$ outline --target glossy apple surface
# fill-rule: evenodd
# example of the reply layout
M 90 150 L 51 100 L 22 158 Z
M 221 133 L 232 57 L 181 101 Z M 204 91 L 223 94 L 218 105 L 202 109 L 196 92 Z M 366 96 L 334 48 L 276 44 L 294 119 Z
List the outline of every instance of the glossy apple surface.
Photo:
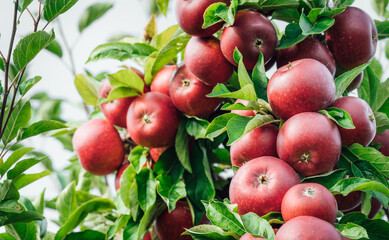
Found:
M 362 192 L 358 191 L 354 191 L 345 196 L 344 196 L 340 194 L 334 196 L 337 202 L 338 206 L 338 210 L 343 211 L 349 211 L 355 208 L 362 203 Z
M 376 133 L 376 134 L 372 142 L 375 143 L 380 143 L 381 147 L 379 149 L 380 152 L 384 155 L 388 157 L 389 157 L 389 130 L 384 131 L 386 132 L 380 133 Z
M 278 69 L 269 80 L 267 92 L 269 103 L 275 114 L 280 118 L 286 120 L 296 114 L 303 112 L 316 112 L 319 110 L 328 108 L 335 101 L 335 85 L 333 77 L 327 68 L 323 64 L 316 60 L 312 59 L 303 59 L 292 62 Z
M 252 70 L 255 66 L 259 57 L 259 53 L 262 52 L 265 64 L 272 58 L 276 51 L 276 48 L 278 44 L 278 40 L 276 31 L 272 24 L 268 19 L 258 12 L 247 10 L 236 13 L 234 25 L 225 28 L 223 31 L 220 42 L 222 51 L 224 55 L 228 60 L 228 61 L 236 66 L 238 66 L 233 57 L 234 51 L 236 47 L 241 53 L 243 57 L 243 62 L 247 70 Z
M 245 214 L 249 212 L 253 212 L 260 216 L 262 216 L 270 212 L 280 212 L 282 199 L 285 193 L 293 186 L 300 183 L 299 177 L 291 167 L 283 161 L 277 158 L 267 156 L 265 157 L 259 157 L 248 162 L 239 168 L 232 179 L 229 192 L 231 203 L 238 205 L 238 213 L 241 215 Z
M 322 185 L 315 183 L 302 183 L 304 184 L 299 184 L 292 187 L 287 191 L 282 201 L 281 211 L 283 218 L 286 222 L 298 216 L 312 216 L 326 221 L 332 224 L 334 224 L 337 216 L 338 206 L 335 198 L 332 194 L 327 188 Z
M 115 177 L 115 188 L 117 191 L 120 187 L 120 180 L 122 175 L 124 171 L 125 170 L 126 170 L 129 165 L 129 163 L 127 160 L 118 170 Z
M 79 127 L 74 134 L 72 142 L 81 164 L 84 169 L 90 173 L 96 175 L 106 175 L 115 172 L 116 170 L 121 164 L 124 158 L 125 153 L 122 141 L 118 132 L 109 121 L 102 119 L 93 119 L 86 122 Z
M 376 121 L 372 110 L 368 104 L 363 100 L 359 98 L 351 96 L 343 97 L 336 100 L 332 106 L 342 109 L 349 113 L 351 117 L 355 127 L 355 129 L 345 129 L 339 126 L 338 127 L 341 137 L 342 141 L 342 145 L 349 146 L 354 143 L 358 143 L 366 147 L 373 139 L 376 133 Z
M 277 137 L 278 133 L 278 128 L 271 124 L 266 124 L 266 125 L 256 128 L 248 133 L 242 138 L 236 142 L 232 144 L 230 149 L 231 161 L 232 165 L 241 166 L 247 162 L 258 157 L 267 156 L 272 156 L 277 157 L 276 142 Z
M 127 114 L 127 130 L 134 142 L 140 145 L 151 148 L 158 148 L 172 145 L 174 143 L 178 127 L 181 117 L 181 115 L 167 95 L 157 92 L 149 92 L 139 97 L 131 104 Z
M 277 152 L 279 157 L 295 169 L 299 173 L 305 176 L 310 176 L 325 173 L 333 169 L 337 163 L 341 152 L 341 137 L 336 125 L 329 119 L 322 114 L 309 112 L 298 114 L 287 120 L 281 128 L 277 138 Z
M 204 83 L 211 86 L 215 86 L 218 83 L 223 83 L 227 81 L 231 76 L 233 72 L 233 65 L 226 59 L 221 51 L 220 46 L 220 42 L 216 37 L 210 36 L 211 37 L 204 38 L 194 37 L 190 39 L 186 47 L 185 52 L 185 63 L 190 72 L 194 74 L 197 77 Z
M 169 88 L 170 80 L 173 74 L 173 73 L 177 67 L 177 65 L 170 65 L 163 67 L 155 76 L 150 86 L 150 90 L 153 92 L 159 92 L 169 96 Z
M 231 113 L 235 113 L 239 115 L 248 117 L 253 116 L 255 116 L 256 115 L 254 111 L 252 110 L 231 110 Z M 244 105 L 244 106 L 248 106 L 247 105 L 249 101 L 240 99 L 238 99 L 235 101 L 235 105 L 236 103 L 240 103 Z

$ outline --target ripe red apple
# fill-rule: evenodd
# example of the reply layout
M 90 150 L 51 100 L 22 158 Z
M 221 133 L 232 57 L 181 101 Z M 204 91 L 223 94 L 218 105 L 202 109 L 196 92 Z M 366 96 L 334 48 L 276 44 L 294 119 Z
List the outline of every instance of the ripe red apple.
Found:
M 156 219 L 155 226 L 155 231 L 160 240 L 189 240 L 193 238 L 188 235 L 180 235 L 186 231 L 185 229 L 190 229 L 193 225 L 191 212 L 188 203 L 185 201 L 178 201 L 175 209 L 170 213 L 169 213 L 167 209 Z
M 316 60 L 320 62 L 326 66 L 333 76 L 335 73 L 336 67 L 335 60 L 329 49 L 326 46 L 316 39 L 312 37 L 308 37 L 303 41 L 286 49 L 282 49 L 278 50 L 277 61 L 277 69 L 292 62 L 296 60 L 307 58 L 311 58 Z
M 101 119 L 93 119 L 86 122 L 79 127 L 74 134 L 73 139 L 73 146 L 77 154 L 83 168 L 90 173 L 96 175 L 106 175 L 115 172 L 116 170 L 121 164 L 124 158 L 125 153 L 122 141 L 118 132 L 107 120 Z
M 303 183 L 294 186 L 289 189 L 286 193 L 282 201 L 281 211 L 283 218 L 286 222 L 298 216 L 311 216 L 319 218 L 328 222 L 334 224 L 337 216 L 338 206 L 335 198 L 329 190 L 325 187 L 319 184 L 315 183 Z
M 238 213 L 241 215 L 245 214 L 249 212 L 253 212 L 260 216 L 264 215 L 270 212 L 280 212 L 282 199 L 284 195 L 290 187 L 300 183 L 299 177 L 291 167 L 283 161 L 274 157 L 267 156 L 254 159 L 248 162 L 238 169 L 231 181 L 230 190 L 229 192 L 231 203 L 238 205 Z
M 362 10 L 354 7 L 347 7 L 345 11 L 339 14 L 334 17 L 335 21 L 334 25 L 328 30 L 327 30 L 325 35 L 327 44 L 333 55 L 338 65 L 346 69 L 352 69 L 371 60 L 376 51 L 377 39 L 378 41 L 377 30 L 375 24 L 371 17 Z
M 334 101 L 335 97 L 335 85 L 333 77 L 327 68 L 323 64 L 316 60 L 312 59 L 302 59 L 290 63 L 280 68 L 274 73 L 269 82 L 267 92 L 269 103 L 275 114 L 282 119 L 286 120 L 296 114 L 303 112 L 316 112 L 319 110 L 328 108 Z
M 152 233 L 148 232 L 143 239 L 144 240 L 152 240 L 151 234 Z
M 255 116 L 256 115 L 254 111 L 252 110 L 231 110 L 231 113 L 235 113 L 239 115 L 248 117 L 253 116 Z M 247 105 L 249 101 L 240 99 L 238 99 L 234 102 L 236 103 L 240 103 L 244 105 L 244 106 L 248 106 Z
M 240 239 L 241 240 L 250 240 L 248 239 L 257 240 L 267 240 L 263 238 L 256 238 L 252 236 L 248 233 L 244 234 Z
M 298 114 L 287 120 L 280 130 L 277 139 L 277 152 L 279 157 L 295 169 L 299 173 L 303 174 L 305 176 L 311 176 L 327 172 L 333 169 L 337 163 L 341 152 L 341 138 L 336 125 L 329 119 L 322 114 L 310 112 Z
M 220 42 L 222 51 L 224 55 L 228 60 L 228 61 L 236 66 L 238 66 L 233 57 L 233 54 L 236 47 L 241 52 L 246 69 L 251 70 L 255 67 L 259 57 L 259 52 L 262 52 L 265 64 L 272 58 L 276 51 L 276 48 L 278 44 L 278 40 L 276 31 L 271 22 L 265 17 L 258 12 L 247 10 L 236 13 L 234 25 L 225 28 L 222 34 Z
M 177 69 L 172 78 L 170 85 L 170 97 L 173 103 L 177 108 L 177 109 L 186 114 L 192 116 L 206 116 L 214 112 L 216 108 L 221 104 L 222 98 L 208 98 L 206 95 L 212 92 L 213 87 L 205 84 L 199 80 L 196 76 L 191 73 L 185 64 L 181 64 Z
M 355 208 L 362 203 L 362 192 L 360 191 L 354 191 L 345 196 L 344 196 L 340 194 L 334 196 L 337 202 L 338 206 L 338 210 L 343 211 L 349 211 Z
M 190 35 L 199 37 L 203 37 L 210 36 L 222 28 L 223 22 L 218 23 L 211 26 L 205 29 L 201 28 L 204 22 L 204 12 L 211 4 L 219 2 L 225 3 L 229 6 L 229 1 L 225 0 L 178 0 L 176 6 L 176 12 L 178 23 L 182 30 Z
M 341 137 L 342 141 L 342 145 L 349 146 L 354 143 L 358 143 L 366 147 L 373 139 L 376 133 L 376 121 L 373 112 L 368 104 L 363 100 L 359 98 L 351 96 L 343 97 L 336 100 L 332 106 L 342 109 L 349 113 L 352 119 L 356 129 L 345 129 L 339 126 L 338 127 Z
M 117 191 L 120 187 L 120 180 L 123 173 L 127 168 L 129 166 L 129 162 L 126 160 L 125 162 L 118 170 L 115 177 L 115 188 Z
M 151 157 L 154 162 L 158 162 L 157 161 L 162 153 L 166 151 L 169 147 L 162 147 L 160 148 L 151 148 L 149 149 L 149 153 Z
M 170 80 L 173 74 L 177 67 L 177 65 L 169 65 L 164 67 L 155 75 L 155 76 L 150 86 L 151 91 L 154 92 L 159 92 L 169 96 L 169 88 Z
M 149 92 L 137 98 L 131 105 L 127 114 L 127 130 L 134 142 L 140 145 L 152 148 L 158 148 L 172 145 L 174 143 L 181 116 L 179 112 L 174 106 L 171 100 L 167 95 L 157 92 Z
M 266 125 L 256 128 L 248 133 L 242 138 L 238 141 L 232 144 L 230 149 L 231 161 L 232 165 L 241 166 L 247 162 L 258 157 L 267 156 L 272 156 L 277 157 L 276 142 L 278 132 L 278 128 L 271 124 L 266 124 Z
M 376 133 L 376 134 L 372 142 L 375 143 L 380 143 L 381 145 L 381 147 L 379 149 L 380 152 L 384 155 L 388 157 L 389 157 L 389 130 L 384 131 L 386 132 L 380 133 Z
M 371 209 L 369 215 L 368 213 L 368 218 L 371 219 L 373 219 L 382 208 L 382 205 L 376 198 L 372 197 L 371 200 Z M 344 215 L 345 214 L 352 212 L 361 212 L 361 204 L 358 205 L 358 206 L 353 209 L 352 209 L 348 211 L 343 211 Z
M 332 240 L 342 240 L 342 237 L 339 231 L 331 224 L 321 219 L 315 217 L 309 216 L 298 216 L 285 223 L 278 231 L 276 235 L 275 240 Z
M 278 50 L 276 50 L 276 51 L 269 61 L 265 64 L 265 71 L 267 71 L 271 69 L 274 65 L 276 62 L 277 57 L 278 53 Z
M 224 56 L 221 51 L 220 46 L 220 41 L 216 37 L 210 36 L 211 37 L 204 38 L 194 37 L 190 39 L 186 47 L 185 52 L 185 63 L 190 72 L 194 74 L 197 77 L 204 83 L 211 86 L 215 86 L 218 83 L 223 83 L 227 81 L 231 76 L 233 72 L 233 66 Z

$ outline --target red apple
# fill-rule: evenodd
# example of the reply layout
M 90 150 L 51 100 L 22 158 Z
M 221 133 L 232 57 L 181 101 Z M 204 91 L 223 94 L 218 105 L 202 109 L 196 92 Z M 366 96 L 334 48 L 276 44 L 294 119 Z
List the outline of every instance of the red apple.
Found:
M 368 218 L 371 219 L 373 219 L 382 208 L 382 205 L 376 198 L 372 197 L 371 200 L 371 209 L 369 215 L 368 213 Z M 344 215 L 345 214 L 352 212 L 361 212 L 361 204 L 358 205 L 358 206 L 353 209 L 352 209 L 348 211 L 343 211 Z
M 351 7 L 347 7 L 345 11 L 339 14 L 334 17 L 335 21 L 334 25 L 326 32 L 325 36 L 328 46 L 336 60 L 336 64 L 346 69 L 352 69 L 365 63 L 369 62 L 374 55 L 376 51 L 377 40 L 378 40 L 377 30 L 374 22 L 369 15 L 359 8 Z
M 151 234 L 152 233 L 148 232 L 143 239 L 144 240 L 152 240 Z
M 299 173 L 305 176 L 310 176 L 324 173 L 333 169 L 337 163 L 341 152 L 341 138 L 336 125 L 329 119 L 323 115 L 318 113 L 307 112 L 298 114 L 286 121 L 280 130 L 277 139 L 277 152 L 279 157 L 295 169 Z
M 344 196 L 340 194 L 334 196 L 337 202 L 338 206 L 338 210 L 343 211 L 349 211 L 355 208 L 362 203 L 362 192 L 360 191 L 354 191 L 345 196 Z
M 283 218 L 286 222 L 298 216 L 311 216 L 319 218 L 328 222 L 334 224 L 337 216 L 338 206 L 335 198 L 329 190 L 325 187 L 319 184 L 315 183 L 302 183 L 304 184 L 299 184 L 292 187 L 287 191 L 282 201 L 281 211 Z
M 389 157 L 389 129 L 382 133 L 376 133 L 376 134 L 372 142 L 375 143 L 380 143 L 381 145 L 381 147 L 379 149 L 380 152 L 384 155 L 388 157 Z
M 90 173 L 96 175 L 106 175 L 115 172 L 116 170 L 121 164 L 124 158 L 125 153 L 122 141 L 118 132 L 107 120 L 101 119 L 93 119 L 86 122 L 79 127 L 74 134 L 73 139 L 73 146 L 77 154 L 83 168 Z
M 296 60 L 307 58 L 311 58 L 316 60 L 320 62 L 326 66 L 333 76 L 335 73 L 336 67 L 335 60 L 329 49 L 323 44 L 319 41 L 312 37 L 308 37 L 303 41 L 286 49 L 282 49 L 278 50 L 277 61 L 277 69 L 292 62 Z
M 170 80 L 173 74 L 177 67 L 177 65 L 169 65 L 164 67 L 155 75 L 155 76 L 150 86 L 151 91 L 154 92 L 160 92 L 169 96 L 169 88 Z
M 149 153 L 151 157 L 154 162 L 158 162 L 157 161 L 162 153 L 166 151 L 169 147 L 162 147 L 160 148 L 151 148 L 149 149 Z
M 231 110 L 231 113 L 235 113 L 239 115 L 248 117 L 253 116 L 255 116 L 256 115 L 254 111 L 252 110 Z M 240 103 L 244 105 L 244 106 L 248 106 L 247 105 L 249 101 L 240 99 L 238 99 L 234 102 L 236 103 Z
M 276 51 L 276 48 L 278 44 L 278 40 L 276 31 L 271 22 L 265 17 L 258 12 L 247 10 L 236 13 L 234 25 L 225 28 L 222 34 L 220 42 L 222 51 L 224 55 L 228 60 L 228 61 L 236 66 L 238 66 L 233 57 L 234 49 L 235 51 L 236 46 L 243 56 L 243 62 L 247 70 L 252 70 L 255 66 L 259 57 L 259 52 L 262 52 L 265 64 L 272 58 Z
M 351 96 L 343 97 L 336 100 L 332 106 L 342 109 L 349 113 L 352 119 L 356 129 L 345 129 L 339 126 L 338 127 L 341 137 L 343 145 L 348 146 L 352 145 L 354 143 L 358 143 L 366 147 L 373 139 L 376 133 L 376 121 L 372 110 L 368 104 L 363 100 L 359 98 Z
M 271 124 L 266 124 L 266 125 L 256 128 L 248 133 L 242 138 L 238 141 L 232 144 L 230 149 L 231 161 L 232 165 L 241 166 L 247 162 L 258 157 L 267 156 L 272 156 L 277 157 L 276 142 L 278 132 L 278 128 Z
M 127 168 L 129 166 L 129 162 L 126 160 L 125 162 L 118 170 L 115 177 L 115 188 L 117 191 L 120 187 L 120 180 L 123 173 Z
M 342 237 L 339 231 L 331 224 L 321 219 L 315 217 L 309 216 L 298 216 L 285 223 L 278 231 L 276 235 L 275 240 L 332 240 L 342 240 Z
M 297 175 L 291 167 L 283 161 L 274 157 L 267 156 L 257 158 L 250 161 L 245 164 L 237 171 L 232 179 L 229 192 L 231 203 L 238 205 L 238 213 L 241 215 L 245 214 L 249 212 L 253 212 L 260 216 L 264 215 L 270 212 L 280 212 L 282 199 L 284 195 L 290 187 L 300 183 L 299 177 Z
M 204 83 L 211 86 L 215 86 L 218 83 L 223 83 L 227 81 L 231 76 L 233 72 L 233 66 L 224 56 L 221 51 L 220 46 L 220 41 L 216 38 L 212 36 L 206 38 L 202 38 L 194 37 L 190 39 L 186 47 L 185 52 L 185 63 L 190 72 L 194 74 L 197 77 Z
M 274 65 L 276 62 L 277 57 L 278 53 L 277 49 L 275 53 L 273 56 L 272 56 L 270 60 L 266 63 L 264 67 L 265 67 L 265 71 L 267 71 L 271 69 Z
M 319 110 L 328 108 L 334 102 L 335 96 L 335 85 L 333 77 L 326 66 L 314 59 L 302 59 L 290 63 L 280 68 L 274 73 L 269 82 L 267 92 L 269 103 L 275 114 L 282 119 L 286 120 L 296 114 L 303 112 L 316 112 Z
M 156 219 L 155 224 L 155 231 L 160 240 L 189 240 L 193 237 L 186 235 L 182 235 L 186 230 L 184 229 L 189 229 L 193 226 L 192 217 L 189 205 L 186 201 L 178 201 L 175 209 L 174 209 L 170 214 L 167 209 Z
M 174 105 L 182 112 L 188 115 L 193 116 L 206 116 L 212 113 L 219 106 L 222 101 L 222 98 L 210 98 L 205 96 L 213 91 L 213 87 L 205 84 L 199 80 L 196 76 L 191 73 L 185 64 L 181 64 L 177 69 L 172 78 L 170 85 L 170 97 Z
M 127 114 L 127 130 L 134 142 L 140 145 L 152 148 L 158 148 L 172 145 L 174 143 L 178 127 L 181 117 L 180 113 L 177 110 L 168 96 L 158 92 L 149 92 L 139 97 L 131 104 Z
M 257 240 L 267 240 L 263 238 L 256 238 L 252 236 L 248 233 L 244 234 L 239 240 L 250 240 L 248 239 Z
M 207 8 L 212 4 L 220 2 L 225 3 L 228 5 L 230 1 L 226 0 L 178 0 L 176 6 L 176 12 L 178 23 L 182 30 L 190 35 L 199 37 L 203 37 L 210 36 L 215 33 L 222 28 L 223 22 L 218 23 L 211 26 L 205 29 L 201 28 L 204 22 L 204 13 Z

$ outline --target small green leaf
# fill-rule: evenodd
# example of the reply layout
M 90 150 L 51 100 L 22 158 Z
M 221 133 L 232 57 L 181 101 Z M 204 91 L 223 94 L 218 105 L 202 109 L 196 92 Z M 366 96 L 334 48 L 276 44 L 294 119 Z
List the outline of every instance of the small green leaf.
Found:
M 174 183 L 178 182 L 179 180 L 182 176 L 184 172 L 184 169 L 179 160 L 176 153 L 174 148 L 172 147 L 162 153 L 155 165 L 153 171 L 156 176 L 163 175 L 169 175 Z
M 378 89 L 380 85 L 380 78 L 377 76 L 375 71 L 369 66 L 367 66 L 363 73 L 363 77 L 361 85 L 358 89 L 358 97 L 364 100 L 372 107 L 376 102 L 377 98 L 377 94 L 379 91 Z
M 98 82 L 92 78 L 89 77 L 82 74 L 79 74 L 75 76 L 75 78 L 74 82 L 77 90 L 80 95 L 85 103 L 89 105 L 96 106 L 97 106 L 98 94 L 99 89 L 100 87 Z
M 45 49 L 56 55 L 61 58 L 63 54 L 62 49 L 58 42 L 56 40 L 52 40 L 54 41 L 51 41 L 51 43 L 47 45 Z
M 20 84 L 19 89 L 20 94 L 23 96 L 36 84 L 43 78 L 39 76 L 36 76 L 32 78 L 24 81 Z
M 98 104 L 102 104 L 113 101 L 117 99 L 139 96 L 139 93 L 135 90 L 131 88 L 125 87 L 116 87 L 118 88 L 113 88 L 109 93 L 107 97 L 108 98 L 99 98 L 98 100 Z
M 13 200 L 1 201 L 0 204 L 0 212 L 11 213 L 19 213 L 23 212 L 23 211 L 17 200 L 15 200 L 11 199 Z
M 164 14 L 166 17 L 166 15 L 168 8 L 169 0 L 157 0 L 158 7 L 162 14 Z
M 147 160 L 147 158 L 145 154 L 149 151 L 143 147 L 139 145 L 134 148 L 131 151 L 128 157 L 128 159 L 133 167 L 138 174 L 140 172 Z
M 362 160 L 365 160 L 371 163 L 374 167 L 388 178 L 389 178 L 389 157 L 384 156 L 384 155 L 377 150 L 377 149 L 369 147 L 365 147 L 359 144 L 354 144 L 348 148 L 355 156 Z
M 389 37 L 389 21 L 383 21 L 381 22 L 377 20 L 375 20 L 375 22 L 378 34 L 378 40 L 381 40 Z
M 247 85 L 253 85 L 253 83 L 247 71 L 243 62 L 243 56 L 240 52 L 237 47 L 234 50 L 233 56 L 236 63 L 237 61 L 238 65 L 238 76 L 240 87 L 242 88 Z
M 154 177 L 152 170 L 148 168 L 144 168 L 135 178 L 138 186 L 138 199 L 140 206 L 144 211 L 145 212 L 149 211 L 153 206 L 156 200 L 156 190 L 157 182 Z
M 17 138 L 18 141 L 21 141 L 31 137 L 36 136 L 40 134 L 45 133 L 49 131 L 66 128 L 69 127 L 57 121 L 49 120 L 42 120 L 37 122 L 36 122 L 29 126 L 30 127 L 20 129 L 19 134 Z
M 308 177 L 305 178 L 301 181 L 304 183 L 317 183 L 322 185 L 326 187 L 326 188 L 330 188 L 336 184 L 338 182 L 342 180 L 347 170 L 343 169 L 336 169 L 336 170 L 326 173 L 319 175 Z
M 234 232 L 225 232 L 224 230 L 219 227 L 212 225 L 199 225 L 189 229 L 188 228 L 184 234 L 185 235 L 189 235 L 195 240 L 235 240 L 239 238 L 238 234 Z
M 227 16 L 229 7 L 224 3 L 218 2 L 212 4 L 205 10 L 204 15 L 204 22 L 202 27 L 205 28 L 209 27 L 219 22 L 223 21 L 223 19 L 227 19 L 228 18 Z
M 125 206 L 128 208 L 130 207 L 130 198 L 129 200 L 130 195 L 130 191 L 131 185 L 135 180 L 136 172 L 133 166 L 129 165 L 124 171 L 121 178 L 120 179 L 120 195 Z
M 49 22 L 53 21 L 55 18 L 69 10 L 72 6 L 78 2 L 78 0 L 45 0 L 43 8 L 43 17 Z
M 376 112 L 375 115 L 377 131 L 378 133 L 382 133 L 389 129 L 389 118 L 386 114 L 378 112 Z
M 307 36 L 308 35 L 303 35 L 303 32 L 298 23 L 291 23 L 287 25 L 285 29 L 285 32 L 280 41 L 280 43 L 276 49 L 278 50 L 287 48 L 296 44 L 304 40 Z
M 334 0 L 334 6 L 337 7 L 345 7 L 353 4 L 354 0 Z
M 256 235 L 263 236 L 264 238 L 269 240 L 273 240 L 275 236 L 272 226 L 264 219 L 260 217 L 254 213 L 251 212 L 241 216 L 242 221 L 245 228 L 250 234 L 254 234 Z
M 124 87 L 131 88 L 140 93 L 143 93 L 144 87 L 144 82 L 142 78 L 138 76 L 135 72 L 129 69 L 124 69 L 112 74 L 108 74 L 107 77 L 112 87 Z
M 351 116 L 345 110 L 334 107 L 330 107 L 329 109 L 317 111 L 327 117 L 336 123 L 336 124 L 345 129 L 355 129 Z
M 4 164 L 0 169 L 1 169 L 1 176 L 3 176 L 13 164 L 14 164 L 22 157 L 26 154 L 34 149 L 35 148 L 27 147 L 22 147 L 22 148 L 15 150 L 8 158 Z
M 29 101 L 29 99 L 21 99 L 16 105 L 13 110 L 8 121 L 3 134 L 2 139 L 3 143 L 6 144 L 13 140 L 17 135 L 18 130 L 23 127 L 26 127 L 31 117 L 31 105 Z M 8 113 L 9 109 L 6 113 L 7 115 Z
M 98 231 L 90 230 L 86 230 L 79 232 L 75 232 L 71 233 L 66 236 L 66 240 L 73 240 L 86 239 L 101 240 L 105 240 L 106 238 L 105 234 L 102 233 Z
M 206 120 L 195 117 L 190 117 L 187 122 L 186 125 L 186 131 L 187 131 L 189 135 L 193 136 L 195 139 L 195 140 L 203 138 L 206 138 L 205 135 L 207 129 L 210 123 L 207 121 Z
M 372 220 L 368 219 L 366 215 L 362 213 L 357 212 L 354 212 L 347 214 L 340 219 L 339 224 L 344 224 L 353 223 L 358 225 L 362 227 L 366 230 L 369 239 L 376 240 L 386 239 L 389 234 L 389 224 L 387 221 L 380 219 L 376 219 Z
M 77 209 L 77 200 L 75 186 L 76 188 L 76 183 L 73 181 L 64 189 L 62 191 L 58 196 L 56 202 L 56 209 L 58 210 L 59 216 L 59 223 L 64 224 L 72 213 Z
M 17 177 L 25 171 L 43 160 L 47 158 L 47 156 L 43 156 L 45 157 L 33 158 L 25 159 L 20 161 L 16 164 L 14 168 L 13 168 L 7 172 L 7 178 L 9 179 L 13 179 Z
M 114 224 L 115 225 L 110 226 L 110 227 L 107 233 L 107 239 L 111 239 L 122 229 L 126 226 L 128 221 L 129 221 L 130 217 L 129 215 L 121 215 L 121 216 L 117 218 Z
M 152 14 L 152 15 L 148 23 L 145 27 L 145 38 L 148 39 L 153 39 L 157 34 L 157 27 L 156 18 L 156 14 Z
M 6 231 L 13 240 L 15 239 L 32 240 L 38 240 L 37 237 L 37 229 L 36 224 L 32 222 L 24 223 L 19 223 L 16 219 L 16 223 L 10 224 L 5 226 Z
M 345 224 L 335 224 L 335 226 L 343 236 L 349 238 L 354 239 L 369 238 L 367 233 L 365 229 L 362 227 L 356 224 L 352 223 L 349 223 Z
M 121 61 L 137 58 L 145 58 L 152 54 L 156 49 L 148 44 L 146 43 L 133 43 L 133 44 L 121 42 L 111 42 L 113 43 L 108 43 L 100 45 L 93 50 L 88 58 L 87 63 L 96 61 L 104 59 L 115 59 Z
M 186 197 L 186 193 L 185 186 L 184 182 L 180 181 L 176 183 L 174 183 L 171 177 L 166 175 L 161 175 L 157 177 L 158 184 L 157 187 L 158 194 L 162 197 L 168 207 L 169 212 L 173 211 L 175 208 L 177 201 L 181 199 Z
M 88 27 L 94 22 L 104 15 L 107 11 L 113 7 L 113 4 L 108 2 L 104 2 L 106 3 L 96 3 L 88 7 L 83 14 L 80 19 L 78 25 L 79 32 L 81 32 Z
M 153 38 L 150 44 L 150 45 L 158 50 L 161 50 L 170 40 L 174 35 L 176 31 L 177 31 L 179 27 L 178 25 L 173 25 L 175 26 L 172 26 L 167 29 Z
M 45 170 L 39 173 L 29 174 L 22 174 L 15 178 L 13 182 L 16 188 L 19 189 L 20 189 L 42 178 L 51 174 L 51 172 L 47 170 Z
M 187 120 L 183 119 L 180 123 L 178 128 L 176 137 L 175 142 L 175 148 L 178 158 L 182 165 L 187 171 L 191 173 L 192 171 L 189 156 L 188 142 L 188 138 L 185 125 L 186 127 Z
M 220 115 L 215 118 L 209 125 L 206 131 L 205 135 L 209 138 L 214 138 L 220 135 L 227 130 L 227 125 L 230 120 L 236 116 L 238 116 L 237 114 L 233 113 L 225 113 L 227 114 Z
M 7 220 L 6 220 L 4 224 L 7 225 L 7 224 L 22 223 L 27 223 L 36 220 L 41 220 L 45 219 L 45 217 L 39 213 L 35 211 L 24 211 L 20 213 L 15 213 L 9 216 Z
M 21 13 L 22 12 L 30 5 L 33 0 L 19 0 L 18 5 L 18 9 Z
M 259 98 L 264 100 L 267 101 L 267 88 L 269 80 L 266 76 L 266 72 L 265 70 L 263 54 L 260 52 L 258 61 L 253 70 L 252 75 L 252 80 L 256 94 Z
M 300 15 L 297 9 L 278 9 L 273 12 L 272 17 L 274 19 L 285 21 L 290 23 L 293 22 L 298 22 L 300 17 Z
M 243 87 L 235 92 L 231 92 L 224 84 L 218 84 L 216 85 L 211 93 L 206 96 L 208 97 L 229 98 L 233 98 L 246 100 L 251 101 L 255 101 L 258 99 L 257 98 L 253 84 L 248 84 Z
M 367 67 L 369 63 L 366 63 L 351 70 L 339 76 L 335 79 L 336 92 L 335 97 L 337 98 L 341 97 L 344 92 L 354 79 Z

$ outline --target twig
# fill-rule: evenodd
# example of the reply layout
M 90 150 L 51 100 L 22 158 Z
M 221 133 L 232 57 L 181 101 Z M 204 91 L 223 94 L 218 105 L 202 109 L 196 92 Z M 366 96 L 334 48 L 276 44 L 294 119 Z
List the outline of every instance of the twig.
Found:
M 3 61 L 5 65 L 7 61 L 2 52 L 0 50 L 0 55 L 3 60 Z
M 34 17 L 28 8 L 26 8 L 26 9 L 33 20 L 34 24 L 34 27 L 36 25 L 36 21 Z
M 39 6 L 38 15 L 34 28 L 34 32 L 36 32 L 38 28 L 39 23 L 41 18 L 41 0 L 39 2 Z
M 74 64 L 73 54 L 71 48 L 70 48 L 64 33 L 62 25 L 60 20 L 58 17 L 58 29 L 61 36 L 64 42 L 64 45 L 67 52 L 68 52 L 71 65 L 72 74 L 75 75 L 76 75 L 75 62 Z

